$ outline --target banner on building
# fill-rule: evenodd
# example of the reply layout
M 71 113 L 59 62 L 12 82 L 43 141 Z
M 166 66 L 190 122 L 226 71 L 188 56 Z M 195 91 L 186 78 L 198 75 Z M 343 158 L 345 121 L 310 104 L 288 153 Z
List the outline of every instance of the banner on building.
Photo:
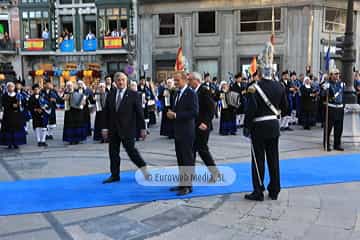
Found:
M 42 39 L 29 39 L 24 41 L 24 48 L 25 50 L 34 51 L 43 50 L 44 48 L 44 40 Z
M 63 52 L 73 52 L 75 49 L 75 43 L 73 39 L 69 39 L 71 40 L 63 40 L 65 41 L 61 42 L 60 47 L 60 51 Z
M 93 40 L 84 40 L 83 43 L 83 50 L 86 51 L 96 51 L 97 47 L 97 40 L 95 39 L 91 39 Z
M 122 38 L 120 37 L 104 37 L 104 48 L 109 49 L 111 49 L 122 48 Z

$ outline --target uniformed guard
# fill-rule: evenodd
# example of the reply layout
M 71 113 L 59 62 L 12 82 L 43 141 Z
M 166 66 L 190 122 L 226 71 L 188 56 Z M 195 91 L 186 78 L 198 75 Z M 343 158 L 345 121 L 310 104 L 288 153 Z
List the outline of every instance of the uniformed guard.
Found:
M 327 105 L 328 109 L 328 117 L 326 127 L 327 125 L 327 132 L 325 127 L 324 129 L 325 139 L 324 146 L 327 151 L 331 151 L 330 144 L 330 135 L 333 128 L 334 128 L 334 150 L 341 151 L 345 151 L 341 144 L 341 139 L 343 131 L 344 110 L 343 97 L 345 84 L 340 80 L 340 74 L 338 69 L 333 69 L 330 73 L 330 75 L 328 83 L 323 84 L 323 90 L 327 91 L 328 97 L 328 101 Z
M 273 47 L 271 43 L 267 43 L 265 49 L 259 58 L 260 62 L 260 71 L 262 75 L 262 79 L 249 87 L 248 106 L 245 117 L 244 136 L 251 138 L 252 168 L 253 193 L 245 195 L 245 199 L 259 201 L 264 201 L 264 196 L 263 192 L 265 188 L 263 183 L 264 179 L 265 163 L 265 153 L 266 155 L 270 178 L 270 182 L 267 188 L 269 192 L 269 196 L 272 200 L 276 200 L 280 191 L 279 149 L 278 148 L 280 132 L 279 120 L 281 113 L 280 111 L 285 111 L 288 107 L 287 97 L 285 89 L 279 82 L 273 81 L 273 72 L 272 68 L 273 56 Z

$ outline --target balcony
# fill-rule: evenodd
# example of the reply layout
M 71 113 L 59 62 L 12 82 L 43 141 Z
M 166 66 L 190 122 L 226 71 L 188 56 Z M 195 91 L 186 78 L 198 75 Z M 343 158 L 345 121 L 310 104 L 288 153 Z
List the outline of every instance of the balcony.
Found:
M 11 0 L 0 0 L 0 6 L 3 5 L 10 5 L 11 4 Z
M 3 39 L 4 40 L 0 40 L 0 53 L 3 54 L 16 54 L 16 45 L 14 41 L 8 40 L 7 41 Z
M 21 54 L 24 55 L 79 55 L 110 54 L 127 54 L 129 50 L 127 40 L 120 37 L 110 37 L 106 36 L 98 39 L 81 40 L 80 45 L 82 46 L 77 46 L 78 42 L 74 39 L 63 40 L 61 43 L 58 43 L 58 48 L 56 48 L 56 40 L 45 40 L 40 38 L 36 38 L 24 40 L 20 41 L 22 42 Z

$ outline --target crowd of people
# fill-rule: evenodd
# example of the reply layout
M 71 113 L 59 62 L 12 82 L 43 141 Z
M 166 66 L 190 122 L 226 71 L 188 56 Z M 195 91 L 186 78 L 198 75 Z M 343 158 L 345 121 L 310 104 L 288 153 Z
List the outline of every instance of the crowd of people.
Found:
M 135 141 L 145 138 L 161 116 L 160 135 L 175 139 L 175 148 L 179 166 L 194 166 L 197 152 L 215 178 L 219 173 L 208 147 L 209 134 L 213 129 L 212 121 L 214 117 L 221 118 L 218 131 L 221 136 L 236 135 L 238 130 L 242 127 L 244 136 L 251 136 L 253 159 L 257 159 L 256 172 L 253 164 L 253 183 L 255 192 L 245 197 L 250 200 L 262 200 L 263 183 L 264 159 L 264 151 L 270 160 L 271 182 L 269 191 L 272 199 L 276 199 L 280 189 L 278 170 L 278 141 L 281 131 L 293 131 L 292 125 L 298 124 L 308 131 L 319 122 L 324 129 L 324 147 L 330 152 L 330 133 L 334 127 L 333 150 L 344 151 L 341 141 L 344 113 L 343 94 L 345 85 L 341 80 L 340 72 L 336 69 L 332 69 L 329 74 L 323 74 L 315 77 L 311 72 L 311 68 L 307 68 L 307 73 L 299 75 L 295 72 L 284 71 L 279 75 L 273 74 L 267 77 L 259 70 L 248 76 L 238 73 L 232 81 L 219 81 L 208 74 L 176 72 L 172 78 L 155 85 L 151 78 L 141 78 L 139 82 L 129 82 L 125 73 L 116 73 L 113 78 L 108 76 L 96 86 L 87 86 L 81 79 L 75 83 L 68 80 L 64 89 L 57 89 L 48 80 L 42 89 L 37 83 L 30 89 L 22 85 L 20 81 L 7 83 L 1 90 L 1 109 L 3 109 L 0 134 L 0 144 L 16 149 L 21 145 L 26 144 L 28 125 L 31 119 L 37 142 L 39 147 L 47 147 L 46 141 L 53 139 L 56 126 L 56 111 L 59 106 L 64 110 L 64 123 L 62 140 L 72 145 L 81 143 L 91 136 L 100 143 L 109 143 L 110 162 L 112 175 L 103 183 L 119 181 L 120 164 L 119 147 L 122 142 L 130 158 L 142 171 L 146 179 L 149 175 L 145 162 L 135 147 Z M 191 183 L 186 183 L 172 190 L 182 196 L 192 192 Z M 360 96 L 360 73 L 354 72 L 354 82 L 356 91 Z M 91 119 L 91 114 L 96 114 L 93 125 Z
M 1 86 L 1 98 L 3 112 L 13 111 L 22 113 L 20 118 L 16 116 L 16 120 L 22 122 L 15 130 L 16 135 L 21 136 L 28 131 L 29 122 L 32 118 L 34 129 L 39 128 L 46 129 L 46 139 L 52 139 L 54 130 L 56 126 L 56 109 L 64 109 L 65 113 L 64 121 L 63 140 L 72 144 L 77 144 L 85 140 L 93 134 L 93 139 L 105 144 L 106 140 L 101 138 L 101 130 L 104 125 L 105 118 L 102 114 L 107 94 L 114 88 L 114 82 L 110 76 L 106 76 L 98 86 L 86 86 L 82 80 L 75 83 L 67 82 L 64 89 L 56 89 L 50 81 L 45 84 L 43 88 L 36 84 L 30 88 L 24 85 L 19 81 Z M 306 131 L 319 124 L 323 127 L 325 115 L 324 106 L 325 96 L 321 87 L 322 83 L 326 82 L 331 78 L 339 78 L 339 73 L 336 69 L 328 75 L 324 74 L 315 78 L 311 73 L 297 75 L 296 72 L 283 71 L 278 81 L 285 87 L 289 106 L 282 114 L 280 125 L 281 131 L 293 131 L 292 125 L 301 125 Z M 216 78 L 211 78 L 210 73 L 204 73 L 202 77 L 202 83 L 209 91 L 213 101 L 215 110 L 214 116 L 221 119 L 218 131 L 221 136 L 236 135 L 239 129 L 243 127 L 247 105 L 248 86 L 262 78 L 257 72 L 250 76 L 245 76 L 239 72 L 232 82 L 224 81 L 218 82 Z M 170 139 L 174 138 L 174 122 L 166 117 L 166 112 L 174 106 L 177 91 L 172 78 L 155 85 L 151 78 L 141 78 L 139 82 L 130 82 L 130 88 L 138 93 L 144 113 L 147 134 L 150 134 L 150 128 L 156 124 L 157 118 L 161 118 L 160 123 L 160 135 Z M 354 72 L 354 82 L 357 93 L 360 97 L 360 72 Z M 37 106 L 41 102 L 51 110 L 49 114 Z M 26 141 L 13 141 L 8 147 L 20 145 Z M 13 101 L 17 102 L 17 106 L 9 109 L 7 104 Z M 95 121 L 91 127 L 90 114 L 96 114 Z M 37 133 L 39 145 L 46 142 Z M 5 129 L 7 116 L 2 120 Z M 234 105 L 233 92 L 238 103 Z M 39 124 L 39 118 L 43 118 L 42 122 L 47 124 Z M 139 141 L 139 130 L 135 139 Z M 15 94 L 12 100 L 9 96 Z M 84 101 L 78 100 L 82 96 Z

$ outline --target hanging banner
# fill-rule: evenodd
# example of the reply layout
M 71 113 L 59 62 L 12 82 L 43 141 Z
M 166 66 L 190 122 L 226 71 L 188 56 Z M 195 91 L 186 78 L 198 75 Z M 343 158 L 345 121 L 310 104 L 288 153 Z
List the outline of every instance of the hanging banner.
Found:
M 120 37 L 104 37 L 104 48 L 109 49 L 111 49 L 122 48 L 122 38 Z
M 95 39 L 91 40 L 84 40 L 83 43 L 83 50 L 86 51 L 96 51 L 97 47 L 97 40 Z
M 43 50 L 44 48 L 44 40 L 42 39 L 29 39 L 24 41 L 24 48 L 25 50 L 34 51 Z
M 61 42 L 60 47 L 60 51 L 63 52 L 74 52 L 75 48 L 75 43 L 73 39 L 69 39 L 71 40 L 63 40 L 65 41 Z

